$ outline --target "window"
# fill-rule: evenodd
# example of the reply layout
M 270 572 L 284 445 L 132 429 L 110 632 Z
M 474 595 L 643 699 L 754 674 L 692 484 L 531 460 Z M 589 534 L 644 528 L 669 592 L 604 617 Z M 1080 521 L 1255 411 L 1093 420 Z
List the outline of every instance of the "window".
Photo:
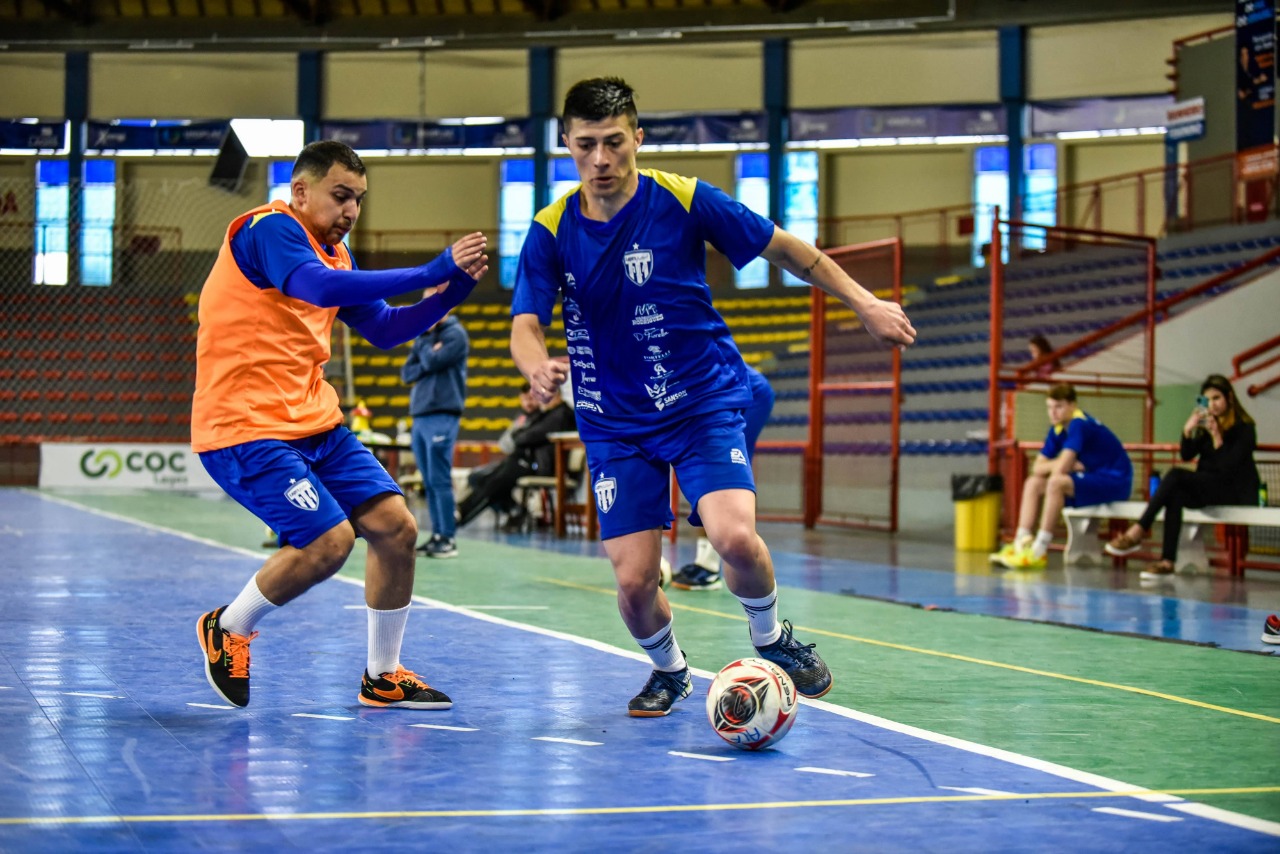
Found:
M 83 222 L 81 232 L 81 283 L 85 285 L 106 286 L 112 284 L 114 231 L 114 222 L 116 209 L 115 162 L 111 160 L 88 160 L 84 164 Z
M 33 284 L 66 285 L 68 280 L 68 213 L 69 207 L 68 162 L 61 161 L 38 161 L 36 165 L 36 211 Z
M 797 151 L 785 154 L 785 192 L 783 210 L 783 226 L 785 230 L 804 240 L 816 245 L 818 238 L 818 172 L 818 153 L 813 151 Z M 784 285 L 795 286 L 806 285 L 804 281 L 788 273 L 783 273 Z
M 510 289 L 514 287 L 520 251 L 532 221 L 534 198 L 533 160 L 525 159 L 503 161 L 500 166 L 499 228 L 498 263 L 499 282 L 502 288 Z
M 994 206 L 1000 206 L 1007 214 L 1008 200 L 1008 149 L 1004 147 L 984 147 L 975 150 L 975 182 L 974 187 L 975 223 L 972 247 L 972 264 L 977 267 L 985 266 L 984 248 L 990 241 Z M 1024 147 L 1025 190 L 1022 218 L 1024 222 L 1047 226 L 1056 225 L 1056 195 L 1057 191 L 1056 148 L 1053 143 L 1038 143 Z M 1043 232 L 1033 228 L 1023 233 L 1024 248 L 1041 249 L 1046 245 Z
M 532 159 L 503 160 L 500 174 L 498 271 L 500 286 L 509 289 L 514 287 L 519 255 L 534 215 L 534 165 Z M 572 159 L 559 158 L 549 161 L 550 199 L 555 201 L 570 191 L 580 182 Z
M 273 161 L 269 167 L 269 175 L 268 202 L 281 201 L 288 203 L 291 199 L 291 177 L 293 165 L 293 161 Z
M 69 164 L 65 161 L 38 161 L 37 165 L 36 211 L 33 284 L 66 285 L 69 280 L 69 231 L 70 213 Z M 80 283 L 87 285 L 107 286 L 112 283 L 116 197 L 114 160 L 87 160 L 83 166 L 84 183 L 80 237 Z
M 735 199 L 752 211 L 765 217 L 769 216 L 770 189 L 769 184 L 769 165 L 768 154 L 760 152 L 737 154 L 736 166 Z M 767 287 L 769 279 L 769 264 L 764 258 L 756 258 L 740 270 L 735 270 L 735 284 L 740 289 L 754 289 Z

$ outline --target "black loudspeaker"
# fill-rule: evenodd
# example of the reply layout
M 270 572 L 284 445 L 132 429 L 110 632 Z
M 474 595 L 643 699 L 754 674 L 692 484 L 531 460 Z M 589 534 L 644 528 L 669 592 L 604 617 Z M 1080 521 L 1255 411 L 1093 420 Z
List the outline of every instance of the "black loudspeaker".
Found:
M 222 141 L 209 178 L 210 186 L 232 193 L 239 191 L 249 159 L 249 156 L 234 130 L 229 127 Z

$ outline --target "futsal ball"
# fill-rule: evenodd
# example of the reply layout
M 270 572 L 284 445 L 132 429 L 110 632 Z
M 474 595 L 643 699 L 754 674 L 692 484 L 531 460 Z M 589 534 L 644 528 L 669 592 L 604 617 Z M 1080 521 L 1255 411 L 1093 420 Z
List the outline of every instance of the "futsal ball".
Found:
M 777 665 L 761 658 L 744 658 L 726 665 L 713 680 L 706 699 L 707 714 L 713 728 L 720 737 L 736 747 L 747 750 L 759 750 L 775 744 L 784 737 L 793 725 L 798 709 L 796 690 L 791 678 Z
M 673 573 L 671 565 L 665 557 L 660 557 L 660 572 L 659 585 L 661 589 L 667 588 L 671 582 Z

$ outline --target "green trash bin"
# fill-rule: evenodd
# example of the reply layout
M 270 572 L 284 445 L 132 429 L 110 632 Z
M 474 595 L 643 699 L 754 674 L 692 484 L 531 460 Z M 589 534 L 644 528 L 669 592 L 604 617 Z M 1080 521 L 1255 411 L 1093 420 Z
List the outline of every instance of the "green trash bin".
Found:
M 955 508 L 955 548 L 959 551 L 971 551 L 992 552 L 996 547 L 1001 509 L 1003 485 L 1001 475 L 990 475 L 952 474 L 952 498 Z

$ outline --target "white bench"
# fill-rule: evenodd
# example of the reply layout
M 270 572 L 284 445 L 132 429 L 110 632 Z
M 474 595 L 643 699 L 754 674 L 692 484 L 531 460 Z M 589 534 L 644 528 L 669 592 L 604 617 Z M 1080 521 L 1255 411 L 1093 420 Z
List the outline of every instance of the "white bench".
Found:
M 1216 525 L 1228 525 L 1226 544 L 1231 575 L 1241 575 L 1246 543 L 1242 531 L 1246 526 L 1280 527 L 1280 507 L 1209 506 L 1201 509 L 1184 509 L 1175 570 L 1183 570 L 1191 568 L 1207 571 L 1210 567 L 1205 548 L 1204 531 Z M 1069 564 L 1084 563 L 1105 558 L 1098 543 L 1099 520 L 1122 519 L 1132 521 L 1139 519 L 1147 507 L 1146 502 L 1124 501 L 1081 507 L 1068 507 L 1062 511 L 1069 532 L 1063 561 Z M 1163 520 L 1163 510 L 1156 519 Z

